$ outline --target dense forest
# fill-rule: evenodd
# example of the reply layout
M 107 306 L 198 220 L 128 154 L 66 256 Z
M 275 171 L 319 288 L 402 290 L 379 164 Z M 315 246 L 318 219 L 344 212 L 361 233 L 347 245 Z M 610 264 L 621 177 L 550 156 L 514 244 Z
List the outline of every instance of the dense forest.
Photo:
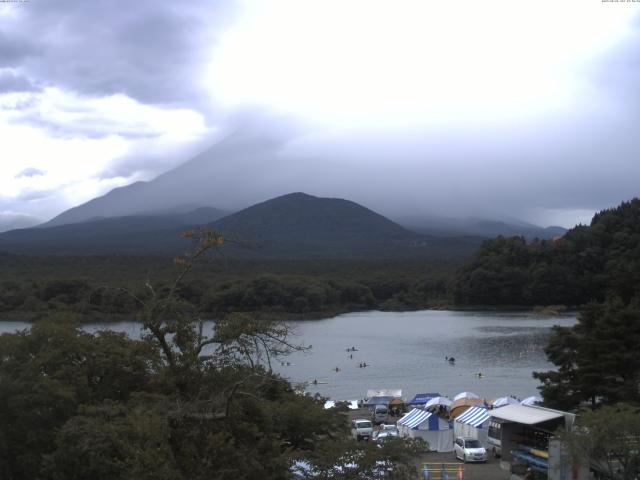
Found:
M 287 325 L 242 314 L 230 314 L 216 323 L 215 332 L 207 331 L 192 305 L 182 299 L 178 289 L 197 258 L 211 248 L 210 238 L 204 237 L 198 252 L 181 258 L 174 282 L 159 292 L 150 283 L 139 295 L 127 290 L 138 306 L 136 315 L 147 333 L 141 340 L 132 340 L 123 334 L 107 331 L 92 334 L 81 330 L 71 315 L 58 314 L 52 319 L 36 323 L 31 329 L 0 337 L 0 478 L 16 480 L 211 479 L 276 480 L 290 478 L 336 479 L 363 478 L 411 478 L 417 474 L 411 460 L 425 445 L 420 441 L 397 439 L 379 447 L 369 442 L 357 442 L 349 436 L 346 405 L 325 411 L 323 398 L 299 395 L 293 385 L 270 370 L 272 362 L 293 351 L 309 348 L 291 342 Z
M 640 199 L 634 199 L 615 208 L 605 210 L 595 215 L 590 226 L 577 226 L 557 241 L 526 244 L 519 238 L 500 238 L 485 243 L 479 252 L 460 271 L 454 289 L 454 296 L 459 303 L 566 304 L 582 306 L 577 324 L 572 327 L 555 327 L 545 351 L 550 362 L 556 366 L 553 370 L 533 373 L 541 383 L 540 390 L 548 406 L 571 410 L 587 405 L 592 408 L 625 402 L 637 409 L 640 404 L 640 353 L 637 348 L 640 341 Z
M 525 308 L 536 305 L 557 305 L 580 306 L 592 301 L 602 301 L 612 293 L 627 302 L 638 293 L 640 284 L 640 200 L 634 200 L 596 214 L 590 226 L 577 226 L 558 239 L 526 241 L 523 237 L 500 237 L 484 242 L 479 250 L 461 266 L 455 261 L 401 260 L 242 260 L 223 257 L 199 267 L 198 277 L 183 284 L 180 291 L 184 298 L 212 317 L 219 317 L 230 311 L 259 312 L 308 318 L 349 311 L 372 309 L 395 310 L 459 306 L 508 306 Z M 122 286 L 136 291 L 149 280 L 158 290 L 166 286 L 176 268 L 167 257 L 110 255 L 72 257 L 15 255 L 0 253 L 0 313 L 5 318 L 41 318 L 51 312 L 62 311 L 103 319 L 130 314 L 136 310 L 135 301 L 123 293 Z
M 597 213 L 589 226 L 580 225 L 568 231 L 561 239 L 526 242 L 522 237 L 498 238 L 484 242 L 480 249 L 458 272 L 452 286 L 452 295 L 456 305 L 550 305 L 559 304 L 577 306 L 593 301 L 603 301 L 608 295 L 615 295 L 627 303 L 640 292 L 640 199 L 636 198 L 617 207 Z
M 456 267 L 455 263 L 441 262 L 373 261 L 369 262 L 312 260 L 256 262 L 234 260 L 222 257 L 198 266 L 197 276 L 184 282 L 180 287 L 181 297 L 213 317 L 219 317 L 230 311 L 254 311 L 305 318 L 355 310 L 378 309 L 398 310 L 424 308 L 448 304 L 448 283 Z M 52 312 L 65 311 L 80 315 L 87 319 L 107 319 L 134 313 L 138 307 L 132 297 L 124 293 L 123 288 L 139 293 L 148 279 L 158 291 L 167 286 L 176 268 L 170 259 L 161 257 L 102 256 L 94 257 L 42 257 L 1 254 L 0 259 L 0 312 L 4 318 L 39 319 Z

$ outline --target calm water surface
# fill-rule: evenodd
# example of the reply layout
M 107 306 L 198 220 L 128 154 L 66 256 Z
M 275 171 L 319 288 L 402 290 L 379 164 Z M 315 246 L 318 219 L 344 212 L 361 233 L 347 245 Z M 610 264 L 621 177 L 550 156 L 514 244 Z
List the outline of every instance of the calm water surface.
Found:
M 310 352 L 293 354 L 286 359 L 291 365 L 275 364 L 276 371 L 294 382 L 309 382 L 317 378 L 319 385 L 310 385 L 308 391 L 336 399 L 357 399 L 365 397 L 367 389 L 392 388 L 401 389 L 407 399 L 420 392 L 436 392 L 451 396 L 463 391 L 471 391 L 488 399 L 510 394 L 521 398 L 537 394 L 537 381 L 532 378 L 532 372 L 552 369 L 543 352 L 553 325 L 572 326 L 576 321 L 576 315 L 569 314 L 558 317 L 543 317 L 525 313 L 434 311 L 404 312 L 406 313 L 373 311 L 347 314 L 322 320 L 288 322 L 296 331 L 295 342 L 313 346 Z M 140 335 L 140 325 L 134 322 L 88 324 L 85 328 L 90 331 L 109 329 L 126 332 L 133 337 Z M 0 333 L 29 327 L 25 322 L 0 322 Z M 454 367 L 445 362 L 445 356 L 456 358 Z M 349 347 L 357 347 L 357 352 L 346 352 Z M 362 361 L 367 363 L 367 368 L 358 368 Z M 483 378 L 476 376 L 481 371 Z

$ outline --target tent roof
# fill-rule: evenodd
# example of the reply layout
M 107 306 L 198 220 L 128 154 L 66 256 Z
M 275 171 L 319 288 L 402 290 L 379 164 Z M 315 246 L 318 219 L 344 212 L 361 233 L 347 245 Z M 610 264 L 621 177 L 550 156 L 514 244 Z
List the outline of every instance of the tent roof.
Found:
M 474 427 L 478 427 L 490 418 L 490 415 L 486 408 L 477 406 L 475 406 L 470 408 L 458 417 L 457 416 L 456 421 L 468 424 Z
M 367 389 L 367 396 L 368 398 L 380 396 L 402 397 L 402 389 Z
M 439 393 L 419 393 L 415 395 L 413 399 L 408 402 L 408 404 L 413 405 L 425 404 L 427 402 L 431 399 L 437 397 L 441 396 L 440 395 Z
M 495 410 L 492 410 L 490 414 L 492 417 L 523 424 L 532 425 L 555 419 L 564 417 L 563 413 L 524 405 L 508 405 Z
M 389 403 L 394 397 L 392 396 L 373 396 L 368 399 L 365 403 L 365 405 L 369 406 L 370 405 L 377 405 L 381 404 L 385 405 Z
M 479 395 L 476 394 L 472 392 L 465 391 L 458 394 L 452 399 L 455 401 L 464 398 L 480 398 Z
M 515 397 L 509 396 L 504 396 L 496 399 L 491 402 L 492 406 L 495 408 L 503 407 L 504 406 L 514 404 L 520 404 L 520 400 L 519 402 Z
M 398 420 L 398 424 L 404 425 L 412 429 L 416 428 L 425 421 L 428 420 L 432 413 L 419 409 L 413 409 L 408 413 Z
M 426 407 L 437 405 L 450 406 L 452 403 L 452 401 L 446 397 L 439 396 L 431 399 L 425 404 L 425 408 Z

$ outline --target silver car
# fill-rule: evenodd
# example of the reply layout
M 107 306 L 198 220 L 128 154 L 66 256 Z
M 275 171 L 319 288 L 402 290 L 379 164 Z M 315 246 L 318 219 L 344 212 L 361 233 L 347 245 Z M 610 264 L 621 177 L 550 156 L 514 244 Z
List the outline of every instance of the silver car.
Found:
M 487 453 L 485 448 L 481 446 L 477 439 L 459 437 L 455 440 L 454 449 L 455 457 L 465 462 L 487 462 Z

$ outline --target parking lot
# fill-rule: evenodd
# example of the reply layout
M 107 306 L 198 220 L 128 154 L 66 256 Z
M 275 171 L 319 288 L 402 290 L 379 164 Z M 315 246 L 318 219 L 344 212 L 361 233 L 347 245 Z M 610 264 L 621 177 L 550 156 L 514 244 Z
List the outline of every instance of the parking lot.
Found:
M 510 480 L 510 474 L 507 470 L 503 470 L 500 466 L 500 461 L 490 457 L 486 463 L 469 463 L 465 464 L 461 461 L 456 459 L 453 452 L 442 453 L 434 452 L 425 452 L 414 461 L 419 473 L 422 469 L 423 464 L 429 464 L 429 468 L 432 473 L 429 478 L 432 480 L 440 480 L 439 472 L 443 463 L 448 464 L 456 464 L 462 467 L 465 480 Z M 349 421 L 355 418 L 364 418 L 369 419 L 371 415 L 366 408 L 355 410 L 351 410 L 348 415 Z M 457 476 L 450 473 L 449 480 L 457 480 Z M 392 417 L 389 423 L 396 423 L 397 417 Z
M 439 479 L 440 475 L 436 472 L 440 471 L 439 466 L 443 463 L 449 464 L 453 463 L 457 464 L 463 468 L 465 480 L 509 480 L 510 474 L 508 471 L 501 469 L 499 460 L 494 459 L 490 457 L 486 463 L 464 463 L 455 459 L 453 452 L 444 453 L 432 452 L 426 452 L 416 459 L 416 464 L 418 471 L 422 471 L 422 465 L 427 463 L 431 472 L 430 479 Z M 449 474 L 449 480 L 456 480 L 457 476 Z M 434 473 L 433 467 L 438 467 Z

